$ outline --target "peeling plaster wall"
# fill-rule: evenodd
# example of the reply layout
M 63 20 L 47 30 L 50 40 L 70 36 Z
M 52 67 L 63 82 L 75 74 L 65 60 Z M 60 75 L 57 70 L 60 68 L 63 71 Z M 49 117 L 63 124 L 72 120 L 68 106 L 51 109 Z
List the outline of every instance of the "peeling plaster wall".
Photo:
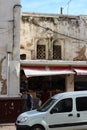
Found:
M 20 48 L 20 16 L 20 0 L 0 0 L 0 96 L 6 96 L 10 97 L 19 96 L 18 93 L 19 95 L 19 76 L 18 72 L 20 68 L 18 67 L 17 67 L 19 63 L 20 59 L 20 54 L 19 56 Z M 12 62 L 13 64 L 11 64 Z M 12 65 L 14 64 L 14 66 Z
M 45 38 L 47 42 L 47 44 L 49 39 L 55 40 L 59 40 L 61 41 L 60 43 L 62 47 L 62 59 L 60 60 L 75 61 L 79 61 L 77 60 L 84 61 L 87 59 L 87 22 L 87 16 L 76 16 L 58 15 L 37 14 L 31 13 L 22 13 L 21 18 L 21 37 L 20 48 L 21 46 L 20 53 L 22 54 L 26 54 L 28 60 L 29 59 L 36 59 L 36 45 L 38 40 L 40 39 L 44 40 Z

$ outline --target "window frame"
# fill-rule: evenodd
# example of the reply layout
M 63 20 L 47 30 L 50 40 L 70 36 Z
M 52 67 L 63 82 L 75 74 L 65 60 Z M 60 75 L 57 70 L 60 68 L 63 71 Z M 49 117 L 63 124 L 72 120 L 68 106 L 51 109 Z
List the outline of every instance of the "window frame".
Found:
M 65 59 L 65 47 L 64 49 L 65 45 L 65 40 L 61 38 L 57 39 L 54 39 L 53 42 L 53 46 L 56 45 L 57 45 L 61 46 L 61 59 L 58 60 L 61 60 Z M 53 60 L 55 60 L 54 58 Z
M 39 39 L 38 41 L 37 39 L 36 45 L 35 49 L 36 47 L 35 51 L 36 49 L 35 54 L 36 60 L 37 58 L 37 46 L 40 45 L 45 45 L 46 50 L 45 55 L 46 59 L 41 59 L 44 60 L 48 59 L 48 50 L 47 41 L 48 43 L 47 39 Z
M 70 97 L 69 98 L 64 98 L 64 99 L 62 99 L 55 104 L 55 106 L 52 108 L 52 110 L 51 110 L 52 113 L 67 113 L 67 112 L 72 112 L 73 111 L 73 98 Z M 67 99 L 70 99 L 72 104 L 71 108 L 72 107 L 71 110 L 68 111 L 66 110 L 65 112 L 64 109 L 66 108 L 64 107 L 64 109 L 61 110 L 58 110 L 58 107 L 56 107 L 57 105 L 61 105 L 59 104 L 61 101 L 67 100 Z M 61 106 L 60 106 L 61 107 Z M 63 108 L 63 107 L 62 107 Z
M 76 97 L 75 101 L 76 105 L 76 111 L 80 112 L 81 111 L 87 111 L 87 104 L 86 106 L 87 102 L 86 104 L 87 100 L 87 96 L 83 96 L 85 97 Z M 80 101 L 81 105 L 77 104 L 77 99 L 78 101 L 79 103 Z M 81 98 L 84 98 L 82 103 Z M 78 100 L 78 99 L 79 99 L 80 100 Z

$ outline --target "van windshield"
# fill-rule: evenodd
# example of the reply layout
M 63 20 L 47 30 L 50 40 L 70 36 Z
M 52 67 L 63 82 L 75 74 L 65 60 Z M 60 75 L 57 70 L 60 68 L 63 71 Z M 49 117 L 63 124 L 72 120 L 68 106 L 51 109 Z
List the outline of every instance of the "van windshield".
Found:
M 51 98 L 47 100 L 41 107 L 37 109 L 37 111 L 44 112 L 48 110 L 53 104 L 55 101 L 56 103 L 56 99 L 53 99 Z

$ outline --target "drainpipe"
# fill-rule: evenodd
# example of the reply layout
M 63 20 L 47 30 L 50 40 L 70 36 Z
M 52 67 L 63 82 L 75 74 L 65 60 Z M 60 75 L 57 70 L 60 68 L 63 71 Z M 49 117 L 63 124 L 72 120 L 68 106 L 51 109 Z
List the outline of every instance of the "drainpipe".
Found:
M 9 89 L 8 91 L 9 86 L 8 88 L 9 85 L 10 79 L 10 70 L 9 66 L 10 56 L 11 52 L 7 52 L 7 95 L 9 95 Z
M 14 9 L 17 7 L 21 7 L 21 5 L 19 4 L 15 5 L 13 7 L 13 41 L 12 45 L 8 45 L 7 48 L 7 95 L 9 95 L 9 89 L 8 89 L 10 86 L 10 65 L 9 61 L 12 60 L 13 60 L 13 55 L 11 60 L 11 55 L 13 51 L 14 43 L 14 34 L 15 30 L 14 32 L 15 26 L 15 16 Z
M 15 42 L 14 44 L 15 31 L 15 12 L 14 12 L 16 7 L 23 7 L 19 4 L 17 4 L 13 6 L 13 41 L 12 50 L 14 47 Z

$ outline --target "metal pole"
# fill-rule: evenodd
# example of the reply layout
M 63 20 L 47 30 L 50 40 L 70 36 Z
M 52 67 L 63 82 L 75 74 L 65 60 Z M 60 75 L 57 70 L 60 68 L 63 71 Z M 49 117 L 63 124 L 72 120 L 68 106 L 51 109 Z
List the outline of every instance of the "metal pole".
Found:
M 61 6 L 60 13 L 63 14 L 63 8 Z

